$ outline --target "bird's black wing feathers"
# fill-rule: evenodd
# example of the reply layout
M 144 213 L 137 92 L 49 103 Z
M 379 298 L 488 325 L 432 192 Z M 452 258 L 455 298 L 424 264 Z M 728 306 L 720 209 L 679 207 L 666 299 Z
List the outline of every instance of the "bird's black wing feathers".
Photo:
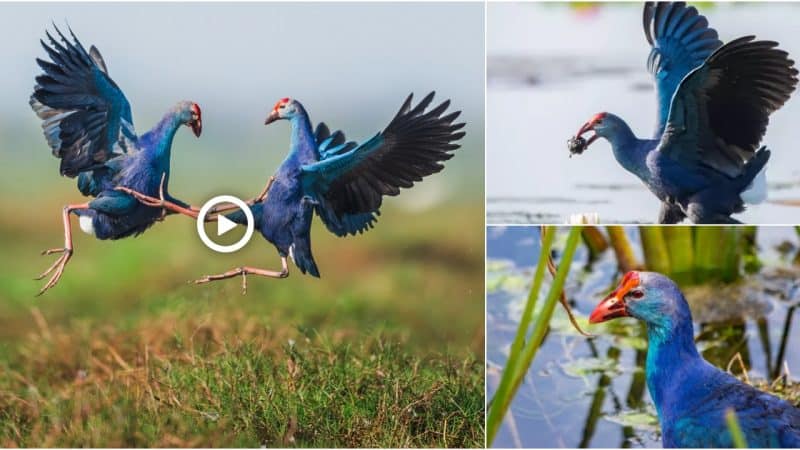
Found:
M 41 42 L 51 61 L 36 59 L 43 73 L 36 77 L 36 85 L 29 104 L 42 121 L 44 133 L 53 154 L 61 159 L 60 173 L 74 178 L 81 172 L 98 168 L 118 153 L 127 152 L 126 140 L 136 140 L 129 103 L 120 89 L 108 75 L 106 65 L 98 50 L 93 46 L 88 53 L 70 30 L 71 42 L 56 28 L 60 42 L 47 32 L 48 43 Z
M 438 172 L 444 167 L 442 163 L 453 156 L 452 152 L 460 147 L 456 142 L 464 136 L 464 123 L 453 123 L 461 111 L 444 114 L 450 105 L 449 99 L 427 111 L 434 98 L 434 93 L 430 93 L 414 107 L 412 103 L 413 96 L 409 95 L 396 115 L 382 132 L 360 145 L 348 143 L 342 134 L 339 146 L 346 149 L 322 153 L 323 159 L 317 163 L 303 167 L 303 183 L 305 192 L 320 203 L 317 210 L 331 231 L 341 235 L 366 229 L 374 219 L 373 215 L 380 208 L 383 195 L 398 195 L 401 188 L 408 188 L 428 175 Z
M 667 125 L 660 149 L 678 161 L 690 167 L 700 165 L 706 166 L 732 177 L 740 175 L 747 161 L 755 154 L 765 133 L 770 114 L 777 110 L 788 100 L 798 81 L 794 63 L 785 51 L 777 49 L 778 43 L 770 41 L 756 41 L 754 36 L 746 36 L 727 43 L 712 54 L 703 65 L 688 75 L 680 85 L 673 99 Z

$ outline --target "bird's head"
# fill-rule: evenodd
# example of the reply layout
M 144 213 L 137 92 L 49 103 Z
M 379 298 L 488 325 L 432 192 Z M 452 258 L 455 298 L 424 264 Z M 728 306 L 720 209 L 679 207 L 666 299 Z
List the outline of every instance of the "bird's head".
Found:
M 284 119 L 288 120 L 291 119 L 301 112 L 301 108 L 300 103 L 291 98 L 286 97 L 279 100 L 274 106 L 265 121 L 265 125 L 267 125 L 278 120 Z
M 634 317 L 652 325 L 670 328 L 673 320 L 684 319 L 679 316 L 686 314 L 691 324 L 691 317 L 685 299 L 676 284 L 667 277 L 658 273 L 630 271 L 623 277 L 618 287 L 602 300 L 590 315 L 589 321 L 594 324 L 620 317 Z
M 202 130 L 202 114 L 199 105 L 190 101 L 183 101 L 177 104 L 177 112 L 180 123 L 192 129 L 193 132 L 196 137 L 200 137 Z
M 609 139 L 625 124 L 620 118 L 613 114 L 605 112 L 601 112 L 596 114 L 580 128 L 573 139 L 582 141 L 582 147 L 578 153 L 582 152 L 600 137 Z M 595 132 L 587 140 L 582 136 L 591 131 Z

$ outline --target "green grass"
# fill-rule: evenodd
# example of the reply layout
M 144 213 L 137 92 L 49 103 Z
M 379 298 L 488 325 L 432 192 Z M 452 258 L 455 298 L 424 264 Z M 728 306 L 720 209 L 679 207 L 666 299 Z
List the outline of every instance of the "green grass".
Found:
M 44 248 L 61 245 L 60 206 L 64 200 L 51 195 L 40 199 L 36 209 L 18 209 L 0 222 L 0 373 L 0 444 L 7 446 L 259 446 L 480 447 L 484 446 L 483 279 L 483 208 L 472 203 L 452 203 L 445 208 L 412 213 L 387 205 L 376 230 L 355 238 L 336 239 L 317 224 L 312 234 L 322 280 L 302 275 L 292 266 L 288 280 L 248 278 L 248 294 L 242 297 L 239 278 L 197 287 L 186 281 L 244 264 L 273 269 L 280 264 L 274 249 L 257 235 L 241 253 L 220 256 L 204 248 L 195 234 L 193 221 L 177 216 L 135 238 L 114 242 L 97 241 L 81 233 L 74 223 L 76 253 L 60 284 L 40 298 L 33 297 L 42 283 L 31 280 L 53 260 L 38 254 Z M 10 200 L 0 198 L 0 207 L 12 207 Z

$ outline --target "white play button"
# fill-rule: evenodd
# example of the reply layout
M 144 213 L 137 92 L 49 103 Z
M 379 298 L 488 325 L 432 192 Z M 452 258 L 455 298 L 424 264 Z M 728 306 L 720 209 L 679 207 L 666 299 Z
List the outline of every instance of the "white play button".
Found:
M 231 253 L 240 249 L 249 241 L 254 231 L 254 219 L 251 211 L 248 205 L 243 201 L 236 197 L 228 195 L 222 195 L 213 198 L 206 202 L 201 208 L 199 212 L 196 224 L 198 234 L 205 245 L 211 249 L 221 253 Z M 223 203 L 231 203 L 235 205 L 244 213 L 246 220 L 246 231 L 240 240 L 230 245 L 222 245 L 215 242 L 208 237 L 204 226 L 206 217 L 211 209 L 216 205 Z M 237 224 L 223 215 L 216 216 L 217 228 L 217 238 L 236 228 Z
M 222 215 L 217 217 L 217 236 L 221 236 L 228 232 L 236 227 L 236 223 Z

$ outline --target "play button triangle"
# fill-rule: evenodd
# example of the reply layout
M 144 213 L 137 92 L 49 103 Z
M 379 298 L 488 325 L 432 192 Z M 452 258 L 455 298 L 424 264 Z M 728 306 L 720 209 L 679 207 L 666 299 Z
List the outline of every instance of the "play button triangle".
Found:
M 224 216 L 220 215 L 217 219 L 217 236 L 221 236 L 236 227 L 236 223 L 232 221 Z

